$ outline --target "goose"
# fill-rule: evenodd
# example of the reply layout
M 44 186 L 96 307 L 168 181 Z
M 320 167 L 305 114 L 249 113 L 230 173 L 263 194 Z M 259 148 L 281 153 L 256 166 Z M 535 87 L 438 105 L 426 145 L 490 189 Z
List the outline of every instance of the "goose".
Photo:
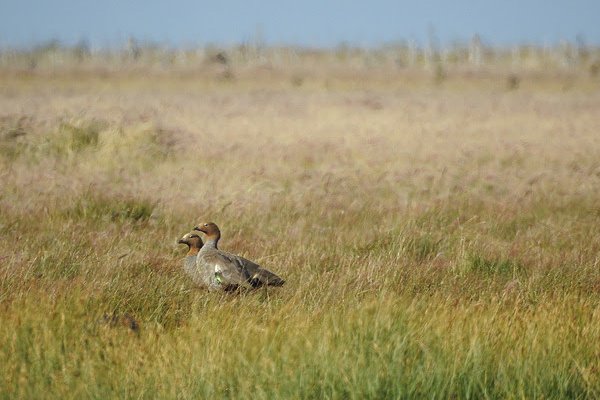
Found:
M 195 232 L 189 232 L 180 239 L 178 241 L 179 244 L 184 244 L 188 246 L 188 251 L 183 261 L 183 266 L 184 270 L 188 275 L 197 285 L 204 286 L 205 284 L 202 275 L 201 270 L 198 270 L 196 262 L 197 256 L 200 250 L 203 246 L 203 242 L 200 236 Z
M 212 291 L 221 290 L 228 291 L 240 288 L 246 288 L 251 289 L 263 286 L 282 286 L 285 282 L 284 280 L 272 272 L 251 261 L 239 256 L 218 249 L 218 242 L 221 236 L 220 230 L 216 224 L 212 222 L 203 222 L 194 227 L 194 231 L 199 231 L 205 233 L 205 240 L 204 244 L 197 254 L 196 261 L 196 266 L 198 271 L 202 271 L 201 273 L 204 284 Z

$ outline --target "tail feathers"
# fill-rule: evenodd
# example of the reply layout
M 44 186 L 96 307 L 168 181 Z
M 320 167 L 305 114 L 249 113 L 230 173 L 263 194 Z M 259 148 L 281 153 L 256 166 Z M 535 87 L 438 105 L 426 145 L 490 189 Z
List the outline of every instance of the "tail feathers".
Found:
M 264 269 L 258 269 L 255 273 L 251 278 L 251 284 L 255 287 L 264 285 L 273 286 L 282 286 L 286 281 L 275 274 L 268 270 Z

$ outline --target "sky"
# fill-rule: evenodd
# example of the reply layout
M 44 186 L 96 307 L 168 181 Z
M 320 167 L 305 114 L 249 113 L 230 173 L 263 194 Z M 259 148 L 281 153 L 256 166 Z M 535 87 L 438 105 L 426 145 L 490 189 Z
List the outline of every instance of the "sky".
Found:
M 465 42 L 478 33 L 486 44 L 504 46 L 518 44 L 552 45 L 564 40 L 575 42 L 579 36 L 588 44 L 600 45 L 600 0 L 499 0 L 495 1 L 455 0 L 392 1 L 388 0 L 354 1 L 328 0 L 268 0 L 260 1 L 242 0 L 204 1 L 182 0 L 161 1 L 149 0 L 0 0 L 0 47 L 29 47 L 55 39 L 68 46 L 85 40 L 91 47 L 106 47 L 121 46 L 130 36 L 142 41 L 178 47 L 212 44 L 219 45 L 233 45 L 260 39 L 268 45 L 297 45 L 311 47 L 332 47 L 343 43 L 364 47 L 371 47 L 407 40 L 425 45 L 432 31 L 442 45 L 457 42 Z

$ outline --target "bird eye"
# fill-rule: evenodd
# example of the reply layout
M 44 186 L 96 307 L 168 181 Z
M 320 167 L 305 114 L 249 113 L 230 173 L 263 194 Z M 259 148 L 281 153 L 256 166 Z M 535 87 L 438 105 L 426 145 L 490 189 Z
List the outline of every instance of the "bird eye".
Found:
M 207 226 L 210 224 L 206 223 L 204 225 L 205 227 L 209 227 Z

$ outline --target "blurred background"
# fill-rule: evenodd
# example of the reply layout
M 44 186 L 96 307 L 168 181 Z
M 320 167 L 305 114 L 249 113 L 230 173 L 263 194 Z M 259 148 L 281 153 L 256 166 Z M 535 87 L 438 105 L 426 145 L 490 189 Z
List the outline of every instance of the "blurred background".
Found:
M 82 67 L 106 69 L 124 66 L 124 61 L 159 68 L 196 67 L 207 60 L 223 63 L 253 63 L 298 64 L 303 55 L 334 50 L 330 54 L 348 63 L 360 55 L 362 64 L 392 64 L 398 68 L 425 67 L 447 68 L 461 64 L 479 67 L 492 64 L 508 64 L 513 67 L 542 68 L 549 65 L 567 68 L 583 65 L 594 73 L 598 70 L 597 47 L 600 43 L 599 2 L 587 0 L 545 2 L 540 0 L 495 2 L 441 1 L 410 2 L 381 0 L 369 2 L 321 1 L 312 0 L 303 2 L 279 1 L 246 2 L 242 1 L 202 2 L 181 0 L 170 2 L 148 1 L 27 1 L 2 1 L 0 8 L 0 65 L 30 69 L 61 66 L 68 62 Z

